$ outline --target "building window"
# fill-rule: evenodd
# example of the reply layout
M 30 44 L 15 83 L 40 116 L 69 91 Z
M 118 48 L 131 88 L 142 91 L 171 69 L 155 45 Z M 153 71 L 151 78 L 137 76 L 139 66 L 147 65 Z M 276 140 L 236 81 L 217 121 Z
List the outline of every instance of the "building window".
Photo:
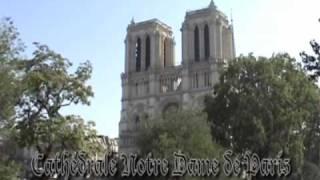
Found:
M 197 63 L 200 59 L 200 52 L 199 43 L 200 45 L 199 40 L 199 31 L 198 26 L 196 26 L 194 32 L 194 50 L 195 60 Z
M 204 44 L 205 50 L 204 48 L 205 52 L 205 56 L 206 60 L 210 57 L 210 38 L 209 27 L 206 23 L 204 30 Z
M 167 39 L 165 38 L 163 42 L 163 67 L 166 67 L 167 63 L 167 58 L 166 60 L 167 52 L 167 48 L 166 50 L 167 43 Z
M 138 38 L 136 44 L 135 58 L 136 62 L 136 72 L 140 72 L 141 70 L 141 40 L 142 39 Z
M 150 66 L 150 38 L 148 35 L 146 38 L 146 48 L 145 61 L 146 67 L 145 67 L 147 71 Z
M 140 119 L 138 115 L 135 117 L 135 122 L 137 125 L 140 121 Z

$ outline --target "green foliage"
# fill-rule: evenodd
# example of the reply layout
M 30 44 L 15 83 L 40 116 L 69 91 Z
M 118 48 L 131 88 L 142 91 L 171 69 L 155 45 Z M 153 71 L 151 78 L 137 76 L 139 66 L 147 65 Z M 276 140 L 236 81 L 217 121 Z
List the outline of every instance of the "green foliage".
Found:
M 286 54 L 279 54 L 268 59 L 261 57 L 257 58 L 251 55 L 247 56 L 242 56 L 231 62 L 221 76 L 219 82 L 215 87 L 215 95 L 206 98 L 206 110 L 210 122 L 212 135 L 217 142 L 227 148 L 231 148 L 236 152 L 241 153 L 247 150 L 255 152 L 261 157 L 274 157 L 280 153 L 292 159 L 294 166 L 294 172 L 301 172 L 301 167 L 303 163 L 304 151 L 304 127 L 313 117 L 315 112 L 318 111 L 319 93 L 317 87 L 309 81 L 307 77 L 300 67 L 296 65 L 294 60 Z
M 304 69 L 308 71 L 308 75 L 312 81 L 317 81 L 320 75 L 320 44 L 314 40 L 310 42 L 310 44 L 314 53 L 313 55 L 310 55 L 305 52 L 301 52 L 300 55 L 302 59 L 302 62 Z
M 314 113 L 314 118 L 311 119 L 306 125 L 306 137 L 305 142 L 306 152 L 305 159 L 315 164 L 316 165 L 320 166 L 320 121 L 319 116 L 320 118 L 320 112 L 318 111 Z M 318 84 L 318 82 L 320 74 L 320 47 L 319 43 L 314 40 L 310 42 L 311 47 L 313 51 L 313 54 L 308 54 L 305 52 L 303 52 L 299 55 L 301 55 L 303 68 L 306 70 L 308 76 L 309 76 L 310 80 L 316 84 Z
M 0 20 L 0 59 L 1 63 L 4 62 L 8 62 L 15 59 L 23 52 L 25 47 L 21 40 L 20 38 L 19 40 L 19 33 L 13 23 L 12 19 L 7 17 Z
M 13 24 L 12 19 L 6 18 L 0 24 L 0 142 L 0 179 L 14 179 L 20 171 L 17 169 L 18 164 L 31 157 L 22 157 L 16 154 L 24 148 L 34 150 L 45 155 L 45 159 L 53 155 L 57 152 L 61 152 L 65 150 L 72 151 L 84 151 L 88 153 L 92 156 L 102 151 L 102 146 L 97 142 L 98 137 L 93 122 L 87 122 L 80 117 L 75 115 L 65 115 L 61 114 L 61 110 L 71 105 L 81 104 L 86 105 L 90 105 L 90 99 L 93 95 L 92 88 L 87 83 L 91 76 L 92 67 L 89 61 L 86 62 L 77 67 L 74 73 L 70 73 L 70 69 L 72 65 L 68 59 L 50 49 L 48 46 L 35 43 L 36 48 L 31 59 L 22 58 L 21 54 L 24 50 L 24 46 L 19 38 L 19 34 Z
M 11 19 L 6 18 L 0 21 L 0 179 L 7 180 L 12 180 L 16 179 L 19 172 L 19 163 L 15 162 L 14 155 L 15 150 L 16 152 L 16 143 L 12 140 L 12 136 L 15 132 L 12 128 L 14 125 L 15 105 L 18 100 L 19 88 L 17 82 L 14 63 L 19 55 L 23 50 L 23 46 L 21 42 L 18 38 L 18 33 Z
M 19 174 L 19 169 L 16 164 L 15 162 L 11 161 L 5 161 L 1 160 L 0 163 L 0 179 L 3 180 L 16 180 L 20 179 L 18 178 Z
M 150 153 L 156 158 L 166 158 L 171 164 L 173 160 L 173 154 L 180 151 L 191 158 L 218 158 L 222 151 L 222 148 L 213 143 L 210 132 L 210 128 L 207 122 L 207 117 L 205 113 L 192 111 L 180 111 L 173 113 L 167 113 L 165 117 L 152 119 L 144 119 L 141 123 L 137 139 L 138 147 L 142 156 L 144 156 Z M 183 179 L 199 179 L 187 176 Z
M 21 81 L 22 85 L 22 94 L 18 104 L 18 119 L 16 128 L 18 132 L 16 138 L 20 145 L 24 147 L 35 147 L 39 153 L 44 153 L 46 158 L 54 153 L 65 150 L 85 150 L 90 153 L 95 149 L 88 150 L 87 148 L 92 146 L 92 139 L 96 138 L 96 132 L 93 128 L 93 122 L 85 123 L 81 117 L 71 115 L 65 116 L 61 114 L 61 110 L 65 107 L 75 104 L 81 103 L 85 105 L 90 105 L 89 98 L 93 96 L 92 88 L 86 84 L 91 75 L 92 69 L 91 65 L 88 61 L 80 65 L 74 73 L 68 73 L 69 69 L 72 65 L 69 60 L 56 53 L 50 49 L 46 45 L 42 45 L 35 43 L 37 49 L 33 54 L 33 58 L 29 60 L 19 62 L 19 66 L 24 75 Z
M 182 112 L 167 114 L 166 118 L 152 119 L 147 119 L 141 122 L 141 128 L 139 132 L 138 138 L 138 145 L 140 150 L 142 154 L 146 154 L 150 152 L 156 157 L 168 158 L 172 156 L 174 152 L 181 151 L 189 156 L 201 158 L 202 157 L 213 157 L 218 150 L 218 146 L 214 145 L 211 138 L 210 129 L 207 123 L 205 114 L 201 112 L 183 111 Z M 149 146 L 145 146 L 146 143 Z
M 18 93 L 19 93 L 18 88 L 15 72 L 16 68 L 14 63 L 19 56 L 19 55 L 23 50 L 23 45 L 18 37 L 19 34 L 13 24 L 12 20 L 10 18 L 6 18 L 0 21 L 0 91 L 0 127 L 8 126 L 8 125 L 12 124 L 12 117 L 14 114 L 14 106 L 17 101 Z

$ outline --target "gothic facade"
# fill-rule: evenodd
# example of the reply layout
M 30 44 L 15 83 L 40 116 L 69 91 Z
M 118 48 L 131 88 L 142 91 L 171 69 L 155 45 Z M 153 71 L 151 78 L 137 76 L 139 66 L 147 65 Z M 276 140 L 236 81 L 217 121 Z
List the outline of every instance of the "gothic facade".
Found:
M 121 119 L 119 125 L 119 151 L 125 153 L 138 151 L 135 145 L 135 138 L 141 119 L 146 118 L 150 118 L 159 116 L 168 111 L 172 111 L 178 109 L 199 109 L 203 108 L 203 97 L 207 94 L 213 92 L 213 85 L 219 80 L 219 69 L 229 60 L 235 58 L 235 49 L 232 24 L 224 14 L 218 10 L 212 0 L 210 4 L 207 8 L 186 12 L 185 19 L 182 25 L 181 31 L 182 35 L 182 61 L 180 65 L 175 65 L 175 44 L 171 27 L 156 19 L 146 21 L 137 23 L 133 21 L 128 26 L 125 41 L 125 71 L 121 74 L 122 86 L 122 100 Z

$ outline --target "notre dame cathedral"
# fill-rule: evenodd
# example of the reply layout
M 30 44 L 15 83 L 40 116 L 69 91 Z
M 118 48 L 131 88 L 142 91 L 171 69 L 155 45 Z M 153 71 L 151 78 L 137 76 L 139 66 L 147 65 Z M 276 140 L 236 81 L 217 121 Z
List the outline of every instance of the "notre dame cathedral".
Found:
M 182 25 L 181 31 L 182 35 L 182 60 L 181 65 L 175 65 L 175 44 L 171 27 L 156 19 L 153 19 L 137 23 L 133 21 L 128 26 L 125 41 L 125 71 L 121 74 L 122 84 L 122 102 L 121 119 L 119 125 L 119 152 L 125 153 L 138 151 L 135 145 L 135 138 L 139 125 L 140 119 L 159 116 L 168 111 L 173 111 L 177 109 L 196 109 L 203 108 L 203 99 L 205 94 L 212 93 L 214 84 L 218 82 L 219 76 L 219 69 L 229 60 L 235 58 L 235 49 L 232 23 L 229 22 L 225 14 L 218 10 L 212 0 L 208 7 L 202 9 L 186 12 L 185 19 Z

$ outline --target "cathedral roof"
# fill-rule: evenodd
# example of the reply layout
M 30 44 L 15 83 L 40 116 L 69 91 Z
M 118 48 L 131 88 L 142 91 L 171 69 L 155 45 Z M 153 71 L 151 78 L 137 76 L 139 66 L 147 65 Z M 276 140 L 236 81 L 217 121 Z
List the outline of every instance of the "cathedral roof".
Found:
M 200 15 L 201 16 L 203 14 L 209 14 L 213 12 L 215 12 L 219 14 L 221 16 L 227 19 L 227 17 L 223 12 L 219 11 L 213 0 L 211 0 L 208 6 L 204 8 L 195 10 L 187 11 L 186 14 L 187 17 L 191 17 Z
M 170 31 L 173 29 L 168 25 L 159 20 L 160 19 L 155 18 L 153 19 L 148 20 L 135 23 L 133 20 L 130 25 L 132 28 L 146 26 L 153 25 L 157 24 L 156 25 L 162 26 L 161 27 Z

